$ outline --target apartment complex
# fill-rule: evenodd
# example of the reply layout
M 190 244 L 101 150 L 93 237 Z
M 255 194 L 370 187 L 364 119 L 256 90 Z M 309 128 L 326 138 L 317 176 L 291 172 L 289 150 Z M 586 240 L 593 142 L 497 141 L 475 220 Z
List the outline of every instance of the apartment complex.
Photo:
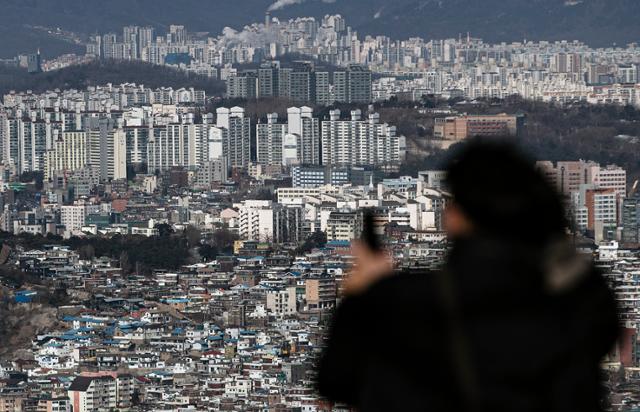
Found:
M 362 113 L 359 109 L 352 111 L 350 119 L 341 119 L 341 110 L 331 110 L 329 120 L 322 121 L 322 165 L 348 165 L 352 166 L 375 165 L 398 165 L 406 156 L 406 144 L 405 137 L 397 135 L 395 127 L 385 123 L 380 123 L 380 116 L 375 113 L 370 114 L 367 120 L 362 119 Z

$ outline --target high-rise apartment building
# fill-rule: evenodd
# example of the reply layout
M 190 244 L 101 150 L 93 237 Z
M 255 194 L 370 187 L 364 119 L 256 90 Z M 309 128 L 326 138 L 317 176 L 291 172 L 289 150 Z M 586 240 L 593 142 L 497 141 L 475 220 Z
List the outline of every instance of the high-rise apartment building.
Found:
M 638 83 L 639 76 L 638 75 L 638 64 L 622 64 L 618 66 L 618 70 L 617 77 L 619 82 L 629 84 L 634 84 Z
M 114 127 L 114 122 L 110 119 L 105 118 L 98 121 L 97 127 L 91 127 L 87 134 L 87 146 L 88 156 L 87 160 L 90 165 L 97 170 L 101 181 L 108 181 L 113 180 L 126 179 L 127 175 L 127 147 L 126 134 L 123 129 Z
M 319 105 L 326 106 L 333 104 L 335 102 L 332 98 L 330 77 L 330 73 L 326 71 L 318 71 L 314 73 L 315 77 L 315 84 L 316 88 L 315 93 L 315 103 Z
M 228 78 L 226 83 L 227 87 L 227 97 L 230 98 L 254 99 L 260 97 L 259 94 L 259 80 L 255 72 L 244 72 L 241 74 L 236 76 L 232 76 Z
M 350 65 L 347 71 L 348 81 L 348 103 L 370 103 L 372 100 L 372 73 L 366 66 L 358 65 Z
M 318 119 L 313 117 L 313 110 L 309 107 L 304 106 L 299 108 L 295 107 L 289 108 L 287 112 L 288 118 L 288 133 L 292 135 L 296 136 L 297 156 L 299 164 L 314 165 L 320 164 L 321 159 L 320 146 L 320 123 Z
M 218 108 L 216 112 L 217 116 L 216 126 L 219 130 L 212 135 L 211 141 L 213 153 L 210 153 L 210 158 L 225 157 L 228 159 L 230 167 L 235 167 L 239 168 L 247 166 L 251 159 L 251 123 L 250 118 L 245 116 L 245 112 L 243 108 L 237 107 L 230 108 Z
M 266 165 L 283 165 L 283 146 L 288 129 L 287 124 L 282 124 L 278 123 L 278 117 L 277 113 L 267 114 L 267 123 L 260 123 L 256 125 L 256 145 L 257 159 L 258 163 Z
M 276 62 L 262 64 L 257 72 L 258 82 L 258 96 L 262 98 L 275 97 L 279 97 L 279 75 L 280 65 Z
M 302 103 L 315 101 L 316 91 L 316 77 L 314 74 L 314 67 L 312 63 L 308 62 L 296 62 L 289 76 L 289 93 L 288 97 L 293 101 Z
M 147 153 L 149 141 L 149 137 L 152 129 L 147 126 L 125 126 L 123 129 L 126 135 L 127 157 L 127 165 L 140 165 L 148 163 L 148 153 Z
M 266 123 L 258 124 L 256 128 L 257 159 L 258 163 L 266 165 L 291 166 L 297 164 L 320 164 L 320 143 L 319 120 L 313 117 L 313 110 L 308 107 L 290 107 L 287 112 L 287 124 L 278 123 L 277 114 L 268 114 Z
M 148 139 L 147 157 L 149 170 L 154 171 L 164 171 L 176 167 L 195 168 L 209 160 L 209 139 L 213 126 L 205 122 L 195 124 L 193 117 L 186 116 L 178 123 L 173 123 L 153 129 L 152 137 Z M 144 142 L 145 135 L 132 136 L 139 139 L 138 141 L 132 140 L 127 141 L 133 144 L 129 150 L 132 160 L 136 153 L 132 151 L 136 146 L 134 144 Z
M 397 136 L 396 128 L 379 122 L 379 115 L 374 113 L 370 114 L 368 120 L 362 120 L 362 115 L 360 110 L 351 111 L 351 120 L 340 120 L 340 110 L 330 111 L 330 120 L 322 121 L 322 165 L 347 165 L 351 166 L 360 165 L 397 165 L 405 158 L 406 150 L 405 136 Z
M 347 71 L 337 71 L 333 73 L 333 92 L 331 98 L 332 102 L 345 102 L 345 103 L 349 101 L 349 77 Z
M 371 71 L 365 66 L 352 64 L 346 69 L 336 71 L 332 74 L 328 71 L 316 71 L 314 65 L 310 62 L 295 62 L 291 68 L 280 68 L 278 64 L 266 64 L 257 70 L 246 70 L 239 74 L 227 77 L 227 96 L 231 98 L 241 98 L 250 99 L 266 97 L 280 97 L 289 99 L 295 102 L 306 103 L 314 103 L 320 105 L 330 105 L 335 102 L 346 103 L 372 103 L 372 78 Z
M 41 73 L 42 71 L 42 60 L 39 48 L 36 53 L 28 55 L 27 58 L 27 69 L 29 73 Z
M 44 177 L 46 181 L 52 179 L 56 172 L 74 171 L 83 168 L 87 163 L 88 156 L 87 133 L 75 131 L 73 132 L 62 132 L 58 137 L 54 137 L 53 147 L 46 153 L 45 162 L 45 170 Z
M 142 51 L 146 48 L 150 47 L 155 40 L 155 29 L 152 27 L 141 27 L 138 31 L 138 48 L 140 52 L 142 58 Z

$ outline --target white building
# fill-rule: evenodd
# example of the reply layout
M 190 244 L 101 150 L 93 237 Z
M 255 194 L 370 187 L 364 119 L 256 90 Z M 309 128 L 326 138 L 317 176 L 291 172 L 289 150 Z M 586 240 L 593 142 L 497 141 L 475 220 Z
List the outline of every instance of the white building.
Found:
M 52 178 L 56 172 L 69 171 L 74 171 L 83 168 L 87 162 L 87 136 L 86 132 L 63 132 L 54 140 L 52 149 L 47 152 L 45 160 L 45 179 L 48 180 Z
M 256 141 L 257 159 L 258 163 L 266 165 L 280 165 L 284 164 L 283 157 L 283 146 L 288 129 L 287 124 L 278 124 L 278 117 L 277 113 L 267 114 L 267 123 L 259 123 L 256 127 Z
M 406 144 L 405 137 L 396 135 L 396 128 L 387 124 L 379 124 L 379 114 L 370 114 L 368 120 L 361 120 L 362 114 L 360 110 L 351 111 L 351 120 L 340 120 L 340 110 L 332 110 L 330 114 L 330 120 L 322 122 L 322 164 L 327 165 L 341 165 L 345 166 L 364 165 L 397 165 L 405 158 L 406 150 Z
M 298 242 L 303 240 L 304 210 L 302 207 L 287 207 L 269 200 L 246 200 L 241 203 L 234 206 L 239 210 L 238 215 L 238 232 L 240 237 L 244 240 L 252 240 L 264 242 L 282 243 L 285 242 Z
M 362 224 L 362 215 L 357 212 L 345 212 L 335 211 L 330 213 L 326 222 L 326 231 L 328 241 L 350 241 L 358 238 L 361 236 L 363 227 Z
M 65 228 L 65 234 L 68 235 L 72 234 L 74 232 L 80 231 L 85 224 L 86 210 L 85 206 L 81 205 L 64 205 L 60 207 L 61 213 L 61 223 Z
M 219 152 L 215 152 L 209 157 L 214 158 L 223 156 L 227 158 L 231 167 L 246 167 L 250 161 L 251 119 L 245 116 L 244 108 L 234 107 L 230 109 L 226 108 L 218 108 L 216 112 L 217 116 L 216 127 L 219 129 L 225 129 L 215 134 L 215 139 L 221 140 L 220 145 L 213 145 L 218 148 Z
M 170 169 L 173 167 L 197 167 L 203 164 L 205 160 L 209 160 L 209 151 L 210 147 L 209 143 L 212 126 L 206 123 L 193 124 L 193 118 L 187 117 L 182 119 L 182 123 L 169 124 L 162 128 L 154 130 L 153 136 L 149 139 L 148 146 L 148 157 L 149 169 L 153 171 L 157 170 L 162 171 Z
M 298 164 L 313 165 L 320 164 L 320 129 L 319 120 L 313 117 L 313 110 L 308 107 L 304 106 L 299 108 L 295 107 L 289 108 L 287 112 L 288 116 L 288 133 L 295 136 L 295 138 Z M 290 154 L 288 157 L 292 157 Z
M 88 163 L 92 165 L 98 171 L 100 180 L 105 181 L 111 180 L 126 179 L 127 166 L 126 157 L 126 133 L 121 129 L 111 129 L 110 131 L 106 125 L 101 125 L 101 127 L 90 131 L 88 135 Z
M 296 304 L 296 287 L 289 287 L 284 289 L 267 292 L 267 309 L 277 316 L 281 317 L 295 314 L 297 309 Z
M 271 201 L 265 200 L 245 200 L 239 207 L 239 234 L 242 239 L 247 240 L 273 241 L 274 237 L 274 209 L 275 205 Z

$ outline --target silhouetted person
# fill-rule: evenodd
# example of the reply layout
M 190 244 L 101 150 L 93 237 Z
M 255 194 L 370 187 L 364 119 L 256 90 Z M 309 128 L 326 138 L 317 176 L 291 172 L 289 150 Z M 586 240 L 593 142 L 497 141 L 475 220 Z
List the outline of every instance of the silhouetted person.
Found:
M 391 274 L 391 263 L 383 253 L 371 251 L 362 243 L 354 245 L 358 265 L 345 285 L 345 297 L 336 311 L 327 346 L 320 363 L 318 384 L 321 394 L 333 401 L 345 403 L 363 412 L 374 411 L 600 411 L 602 394 L 599 362 L 613 346 L 618 330 L 615 302 L 603 279 L 588 261 L 576 255 L 566 234 L 565 216 L 562 203 L 551 186 L 517 150 L 502 143 L 472 141 L 456 154 L 448 167 L 448 185 L 454 199 L 445 212 L 445 225 L 453 245 L 444 269 L 436 272 Z

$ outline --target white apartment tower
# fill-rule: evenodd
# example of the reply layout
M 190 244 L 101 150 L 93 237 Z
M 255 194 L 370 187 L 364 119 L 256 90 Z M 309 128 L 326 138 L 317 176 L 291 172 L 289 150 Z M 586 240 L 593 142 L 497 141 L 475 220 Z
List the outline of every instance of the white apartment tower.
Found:
M 107 124 L 101 124 L 100 128 L 89 132 L 87 136 L 88 163 L 92 165 L 98 172 L 101 181 L 125 179 L 127 170 L 126 133 L 121 129 L 108 129 Z
M 285 124 L 279 124 L 277 113 L 267 114 L 267 123 L 259 123 L 256 127 L 256 135 L 257 159 L 258 163 L 266 165 L 283 165 L 283 143 L 289 127 Z
M 154 130 L 152 135 L 149 139 L 147 156 L 150 170 L 156 170 L 163 171 L 175 167 L 180 167 L 195 168 L 201 165 L 210 158 L 209 152 L 210 148 L 209 142 L 210 138 L 210 131 L 213 126 L 207 123 L 194 123 L 192 116 L 187 116 L 182 119 L 180 123 L 173 123 Z
M 29 117 L 23 117 L 19 110 L 15 118 L 7 118 L 3 119 L 3 155 L 5 164 L 13 166 L 18 174 L 31 171 L 44 171 L 45 165 L 45 157 L 46 153 L 51 147 L 53 140 L 53 131 L 60 129 L 61 123 L 51 121 L 48 115 L 45 119 L 39 119 L 35 111 L 31 112 Z
M 62 132 L 59 136 L 56 130 L 53 135 L 55 136 L 52 149 L 47 152 L 45 159 L 45 179 L 49 180 L 54 176 L 56 172 L 70 171 L 71 172 L 82 168 L 86 165 L 88 156 L 87 145 L 87 133 L 75 131 L 71 132 Z
M 330 114 L 330 120 L 322 122 L 322 165 L 338 165 L 342 166 L 353 165 L 397 165 L 405 158 L 406 148 L 405 136 L 397 136 L 396 127 L 386 124 L 381 124 L 377 113 L 370 114 L 368 120 L 361 120 L 361 110 L 351 111 L 351 120 L 340 120 L 340 110 L 332 110 Z
M 313 110 L 309 107 L 304 106 L 299 108 L 295 107 L 289 108 L 287 112 L 288 116 L 288 133 L 295 136 L 297 141 L 298 163 L 308 165 L 316 165 L 320 164 L 320 127 L 319 120 L 313 117 Z
M 220 155 L 227 158 L 231 167 L 246 167 L 250 161 L 250 149 L 251 123 L 250 118 L 245 116 L 244 108 L 234 107 L 230 109 L 226 108 L 218 108 L 216 112 L 217 116 L 216 127 L 224 130 L 214 133 L 214 139 L 213 146 L 218 148 L 210 157 L 217 157 Z M 214 144 L 216 139 L 218 140 L 218 145 Z

